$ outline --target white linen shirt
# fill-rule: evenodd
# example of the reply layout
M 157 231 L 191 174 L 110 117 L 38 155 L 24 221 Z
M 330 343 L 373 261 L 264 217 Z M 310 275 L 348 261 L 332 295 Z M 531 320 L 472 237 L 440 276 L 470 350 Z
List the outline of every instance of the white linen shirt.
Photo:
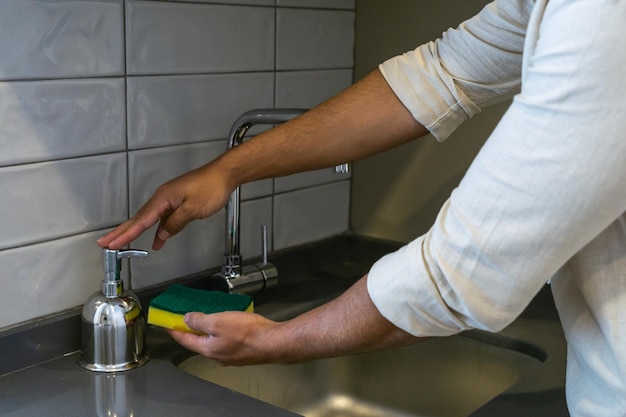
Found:
M 498 331 L 514 320 L 549 279 L 568 343 L 567 387 L 568 407 L 572 416 L 626 416 L 626 73 L 626 37 L 622 31 L 626 16 L 626 0 L 495 0 L 473 18 L 446 32 L 442 38 L 381 64 L 381 72 L 399 99 L 438 140 L 443 140 L 464 121 L 491 103 L 513 95 L 513 102 L 461 181 L 441 210 L 431 231 L 375 263 L 368 276 L 368 292 L 381 314 L 397 326 L 416 336 L 442 336 L 473 328 Z

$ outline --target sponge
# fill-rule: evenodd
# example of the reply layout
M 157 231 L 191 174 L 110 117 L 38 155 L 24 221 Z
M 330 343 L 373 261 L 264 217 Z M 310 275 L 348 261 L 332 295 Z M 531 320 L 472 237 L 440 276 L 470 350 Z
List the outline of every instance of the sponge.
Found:
M 151 300 L 148 310 L 147 323 L 175 330 L 197 333 L 186 325 L 184 321 L 184 315 L 188 312 L 199 312 L 207 314 L 228 311 L 240 311 L 253 312 L 253 304 L 251 296 L 239 294 L 230 294 L 218 291 L 209 291 L 190 288 L 179 284 L 173 284 L 165 291 Z

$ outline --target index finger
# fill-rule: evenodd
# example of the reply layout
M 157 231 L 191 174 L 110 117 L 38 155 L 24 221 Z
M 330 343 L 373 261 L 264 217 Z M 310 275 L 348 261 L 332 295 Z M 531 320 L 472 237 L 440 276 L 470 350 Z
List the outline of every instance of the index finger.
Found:
M 157 217 L 154 221 L 148 221 L 131 219 L 123 223 L 115 229 L 97 240 L 98 245 L 112 249 L 119 249 L 125 247 L 142 234 L 145 230 L 149 228 L 158 221 Z
M 112 249 L 119 249 L 125 247 L 132 241 L 138 237 L 146 230 L 151 227 L 159 221 L 162 215 L 166 214 L 167 209 L 163 209 L 159 210 L 158 208 L 152 209 L 149 206 L 150 201 L 130 219 L 126 221 L 104 236 L 97 240 L 98 245 Z

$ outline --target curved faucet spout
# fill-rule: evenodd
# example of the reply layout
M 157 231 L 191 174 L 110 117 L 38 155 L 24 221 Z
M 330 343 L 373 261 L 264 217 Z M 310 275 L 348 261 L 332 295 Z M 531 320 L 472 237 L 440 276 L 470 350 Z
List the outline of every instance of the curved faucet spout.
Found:
M 239 229 L 240 207 L 240 189 L 238 186 L 230 196 L 226 209 L 226 229 L 225 252 L 222 267 L 222 273 L 227 277 L 234 277 L 241 275 L 242 261 L 240 253 L 240 233 Z M 230 130 L 228 138 L 228 150 L 241 144 L 247 131 L 254 125 L 265 124 L 277 124 L 285 122 L 294 118 L 307 111 L 306 109 L 253 109 L 241 115 L 235 122 Z
M 278 273 L 273 265 L 267 261 L 268 244 L 267 239 L 267 230 L 265 224 L 262 229 L 263 251 L 262 264 L 244 266 L 240 251 L 240 187 L 237 187 L 230 195 L 226 208 L 226 225 L 225 248 L 222 265 L 221 272 L 214 275 L 214 284 L 218 289 L 229 292 L 248 293 L 254 293 L 276 285 L 278 278 Z M 306 109 L 287 108 L 289 109 L 253 109 L 239 116 L 230 129 L 228 137 L 227 150 L 239 145 L 243 142 L 246 133 L 252 126 L 262 124 L 279 124 L 292 119 L 307 111 Z
M 215 285 L 220 289 L 227 292 L 250 293 L 258 292 L 275 285 L 278 279 L 278 273 L 273 265 L 267 261 L 268 244 L 267 239 L 267 230 L 264 224 L 262 231 L 263 246 L 262 263 L 244 267 L 240 251 L 240 187 L 237 187 L 230 195 L 226 208 L 226 225 L 225 248 L 221 272 L 214 276 Z M 232 126 L 229 132 L 227 151 L 243 142 L 246 133 L 252 126 L 262 124 L 279 124 L 290 120 L 304 113 L 306 109 L 289 108 L 285 109 L 253 109 L 241 115 Z M 345 173 L 349 172 L 348 164 L 336 167 L 335 172 Z
M 254 125 L 263 124 L 279 124 L 290 120 L 304 113 L 308 109 L 289 108 L 284 109 L 253 109 L 239 116 L 230 129 L 228 137 L 228 149 L 241 144 L 248 129 Z

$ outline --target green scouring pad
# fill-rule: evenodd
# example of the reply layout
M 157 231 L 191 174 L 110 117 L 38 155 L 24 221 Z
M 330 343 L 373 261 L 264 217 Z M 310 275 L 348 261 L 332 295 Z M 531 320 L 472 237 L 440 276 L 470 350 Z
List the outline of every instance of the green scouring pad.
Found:
M 253 312 L 253 302 L 251 296 L 239 294 L 231 294 L 218 291 L 209 291 L 190 288 L 179 284 L 173 284 L 165 291 L 153 299 L 149 304 L 147 323 L 171 329 L 197 333 L 186 325 L 184 321 L 184 315 L 188 312 L 199 312 L 207 314 L 228 311 L 242 311 Z

